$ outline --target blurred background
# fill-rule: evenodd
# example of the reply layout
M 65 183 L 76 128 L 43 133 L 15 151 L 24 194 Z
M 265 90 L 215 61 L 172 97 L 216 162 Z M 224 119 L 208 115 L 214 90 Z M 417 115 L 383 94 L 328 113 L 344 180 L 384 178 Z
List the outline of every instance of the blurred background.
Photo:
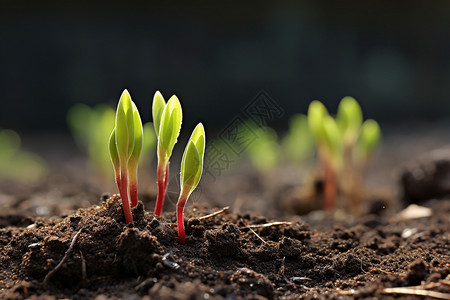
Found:
M 184 113 L 182 142 L 187 139 L 188 132 L 200 121 L 206 124 L 209 140 L 213 139 L 263 91 L 283 111 L 268 124 L 282 134 L 288 129 L 290 118 L 296 113 L 305 113 L 310 102 L 315 99 L 321 100 L 334 113 L 341 98 L 348 95 L 355 97 L 362 106 L 365 118 L 373 118 L 379 121 L 385 137 L 398 141 L 397 127 L 411 134 L 432 123 L 443 129 L 450 112 L 450 1 L 271 1 L 189 4 L 184 1 L 153 2 L 149 1 L 110 1 L 102 3 L 87 1 L 38 1 L 2 0 L 0 4 L 0 87 L 2 94 L 0 105 L 0 128 L 15 130 L 22 137 L 25 148 L 42 156 L 50 166 L 60 168 L 67 158 L 80 153 L 70 133 L 67 115 L 70 108 L 80 103 L 90 106 L 105 104 L 115 107 L 122 91 L 127 87 L 140 110 L 143 121 L 151 121 L 151 103 L 154 92 L 159 89 L 168 99 L 174 93 L 180 98 Z M 432 138 L 425 134 L 429 148 L 443 144 L 441 136 Z M 418 142 L 413 152 L 422 149 Z
M 333 111 L 342 97 L 350 94 L 361 103 L 367 116 L 382 121 L 429 121 L 449 117 L 450 110 L 450 1 L 272 1 L 190 4 L 180 1 L 156 2 L 144 1 L 92 3 L 88 1 L 18 1 L 2 0 L 0 12 L 0 86 L 2 93 L 0 112 L 1 126 L 22 131 L 67 130 L 66 111 L 75 103 L 97 104 L 108 103 L 115 105 L 122 90 L 127 88 L 142 111 L 143 119 L 150 120 L 151 97 L 156 89 L 168 96 L 176 93 L 184 103 L 185 121 L 189 126 L 202 119 L 210 128 L 220 128 L 263 88 L 287 112 L 275 125 L 286 129 L 287 119 L 295 112 L 304 112 L 312 99 L 323 100 Z

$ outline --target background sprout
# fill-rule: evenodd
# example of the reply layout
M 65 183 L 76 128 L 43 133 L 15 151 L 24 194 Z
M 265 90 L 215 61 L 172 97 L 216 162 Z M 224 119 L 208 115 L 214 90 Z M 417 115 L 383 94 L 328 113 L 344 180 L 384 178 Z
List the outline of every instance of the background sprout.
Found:
M 21 139 L 17 132 L 8 129 L 0 130 L 0 177 L 23 181 L 34 182 L 42 178 L 47 173 L 47 164 L 41 157 L 33 153 L 25 151 L 21 149 Z
M 364 173 L 367 165 L 374 152 L 378 145 L 381 138 L 381 132 L 380 128 L 378 124 L 375 120 L 369 119 L 362 124 L 361 131 L 360 135 L 355 147 L 354 156 L 355 164 L 361 168 L 363 173 Z
M 280 146 L 278 142 L 278 138 L 277 134 L 275 130 L 269 127 L 256 127 L 254 131 L 256 138 L 253 142 L 248 145 L 246 151 L 249 156 L 252 163 L 260 172 L 268 171 L 272 169 L 277 165 L 280 160 L 281 152 Z
M 117 109 L 116 114 L 115 126 L 111 135 L 109 144 L 111 159 L 113 164 L 116 177 L 116 181 L 122 201 L 126 223 L 132 222 L 132 216 L 130 207 L 129 198 L 131 199 L 131 208 L 137 205 L 137 166 L 143 143 L 143 132 L 141 120 L 137 108 L 133 102 L 127 90 L 124 90 L 120 98 Z
M 354 146 L 359 136 L 361 126 L 363 117 L 361 108 L 357 101 L 351 97 L 344 97 L 339 104 L 337 113 L 336 117 L 336 121 L 340 131 L 346 148 L 350 148 Z
M 154 96 L 152 107 L 152 116 L 158 143 L 157 150 L 158 161 L 157 174 L 157 179 L 158 191 L 155 209 L 155 215 L 160 216 L 162 212 L 168 182 L 169 164 L 169 160 L 172 154 L 173 148 L 176 143 L 181 128 L 182 118 L 182 111 L 180 103 L 178 99 L 175 95 L 170 98 L 167 104 L 165 102 L 161 94 L 158 90 Z
M 251 120 L 248 120 L 240 125 L 237 131 L 240 137 L 232 141 L 230 139 L 228 142 L 237 144 L 236 147 L 241 147 L 243 146 L 238 144 L 243 140 L 251 142 L 246 143 L 245 152 L 249 158 L 253 166 L 260 172 L 265 172 L 274 168 L 280 160 L 281 153 L 281 149 L 278 143 L 278 137 L 275 130 L 267 126 L 262 126 Z
M 282 141 L 283 150 L 288 160 L 296 162 L 301 162 L 308 158 L 312 156 L 313 150 L 313 139 L 309 128 L 307 116 L 302 114 L 297 114 L 291 117 L 288 132 Z
M 79 148 L 88 155 L 90 167 L 94 169 L 102 178 L 109 179 L 113 176 L 112 175 L 110 164 L 110 159 L 104 155 L 107 150 L 109 135 L 113 127 L 115 116 L 114 110 L 109 106 L 100 104 L 92 108 L 83 104 L 76 104 L 69 109 L 67 116 L 67 122 L 74 138 Z
M 190 195 L 195 189 L 199 182 L 202 174 L 205 148 L 205 133 L 203 125 L 199 123 L 194 130 L 188 142 L 182 157 L 180 176 L 180 183 L 181 187 L 180 194 L 177 204 L 177 218 L 179 241 L 182 245 L 186 242 L 183 217 L 183 213 L 185 205 Z
M 316 100 L 310 103 L 308 111 L 308 123 L 311 131 L 316 143 L 320 160 L 323 168 L 324 184 L 324 204 L 323 206 L 325 210 L 333 210 L 335 206 L 335 200 L 337 192 L 337 181 L 336 174 L 342 163 L 342 141 L 339 129 L 335 121 L 328 113 L 324 105 Z

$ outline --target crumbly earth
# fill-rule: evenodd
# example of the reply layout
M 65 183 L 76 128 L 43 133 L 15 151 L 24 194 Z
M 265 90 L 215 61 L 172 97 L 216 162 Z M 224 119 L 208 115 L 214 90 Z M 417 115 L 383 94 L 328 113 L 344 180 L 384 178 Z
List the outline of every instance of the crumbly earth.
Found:
M 134 222 L 126 226 L 119 197 L 104 198 L 100 205 L 78 210 L 65 218 L 21 218 L 12 216 L 3 218 L 0 233 L 0 299 L 245 299 L 389 299 L 393 297 L 420 299 L 419 293 L 429 293 L 432 298 L 439 296 L 450 297 L 450 200 L 433 201 L 426 204 L 432 208 L 433 216 L 416 219 L 405 219 L 367 215 L 353 221 L 337 222 L 325 217 L 320 220 L 296 217 L 279 222 L 255 215 L 224 212 L 207 216 L 220 208 L 191 207 L 185 211 L 187 243 L 181 246 L 177 240 L 176 216 L 171 212 L 157 219 L 140 204 L 133 210 Z M 387 288 L 406 287 L 404 296 Z M 54 269 L 64 258 L 61 268 Z

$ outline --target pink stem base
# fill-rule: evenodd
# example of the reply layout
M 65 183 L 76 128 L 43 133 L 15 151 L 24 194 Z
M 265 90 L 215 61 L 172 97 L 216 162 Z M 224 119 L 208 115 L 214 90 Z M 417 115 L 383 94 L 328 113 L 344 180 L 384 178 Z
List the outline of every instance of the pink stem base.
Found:
M 168 176 L 169 170 L 169 164 L 167 164 L 163 170 L 163 167 L 158 166 L 157 172 L 157 176 L 158 192 L 154 215 L 160 216 L 162 213 L 164 203 L 167 187 Z
M 119 191 L 121 196 L 123 208 L 124 213 L 126 222 L 127 224 L 132 222 L 133 220 L 131 212 L 130 205 L 128 198 L 127 179 L 127 175 L 126 171 L 121 173 L 120 183 L 120 187 Z
M 180 197 L 177 204 L 177 225 L 178 229 L 179 243 L 181 244 L 185 244 L 186 241 L 184 224 L 183 215 L 185 204 L 187 199 L 186 198 L 182 198 Z

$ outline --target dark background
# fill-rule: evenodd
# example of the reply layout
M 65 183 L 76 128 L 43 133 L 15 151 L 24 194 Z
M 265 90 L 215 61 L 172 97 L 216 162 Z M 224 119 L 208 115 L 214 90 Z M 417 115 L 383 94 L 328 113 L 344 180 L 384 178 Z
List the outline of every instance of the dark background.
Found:
M 184 110 L 184 123 L 191 127 L 201 120 L 210 128 L 220 129 L 242 110 L 260 90 L 264 90 L 286 111 L 283 118 L 274 120 L 273 125 L 280 129 L 287 128 L 287 118 L 297 112 L 305 113 L 310 100 L 324 100 L 332 113 L 343 96 L 350 95 L 359 100 L 367 117 L 372 117 L 382 122 L 428 122 L 447 118 L 450 114 L 450 1 L 305 1 L 209 2 L 194 5 L 179 1 L 132 1 L 122 5 L 117 2 L 31 1 L 0 0 L 0 91 L 0 126 L 26 132 L 67 130 L 65 116 L 68 108 L 75 103 L 97 104 L 108 103 L 115 106 L 123 89 L 128 88 L 145 121 L 150 120 L 151 98 L 158 88 L 167 98 L 174 93 L 179 96 Z

